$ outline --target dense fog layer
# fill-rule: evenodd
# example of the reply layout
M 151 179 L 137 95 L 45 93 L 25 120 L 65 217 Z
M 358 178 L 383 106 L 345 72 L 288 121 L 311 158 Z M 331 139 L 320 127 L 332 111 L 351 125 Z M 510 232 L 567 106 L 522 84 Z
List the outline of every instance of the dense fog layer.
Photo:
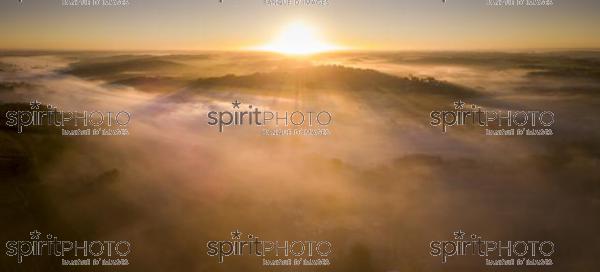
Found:
M 65 111 L 130 111 L 129 136 L 67 137 L 54 130 L 25 129 L 21 134 L 1 123 L 0 140 L 0 240 L 26 239 L 34 228 L 67 239 L 126 239 L 133 245 L 129 271 L 264 271 L 259 258 L 228 258 L 223 265 L 205 253 L 207 240 L 227 240 L 235 229 L 271 240 L 325 239 L 334 242 L 333 266 L 318 271 L 481 271 L 483 259 L 455 257 L 443 265 L 439 257 L 429 256 L 431 240 L 449 240 L 458 229 L 492 240 L 552 240 L 557 246 L 554 268 L 561 271 L 582 271 L 597 264 L 600 202 L 600 120 L 600 54 L 577 52 L 545 53 L 345 53 L 296 58 L 268 54 L 242 53 L 171 54 L 48 53 L 44 54 L 5 53 L 0 56 L 0 100 L 4 114 L 13 107 L 36 100 Z M 491 109 L 529 109 L 555 112 L 554 136 L 493 137 L 477 126 L 452 127 L 445 133 L 430 124 L 430 111 L 452 110 L 457 100 Z M 208 123 L 208 111 L 231 111 L 234 100 L 265 111 L 327 111 L 333 114 L 330 136 L 262 136 L 259 126 L 226 127 L 222 133 Z M 57 259 L 26 259 L 25 267 L 62 270 Z M 14 259 L 3 255 L 0 260 L 8 270 L 15 267 Z

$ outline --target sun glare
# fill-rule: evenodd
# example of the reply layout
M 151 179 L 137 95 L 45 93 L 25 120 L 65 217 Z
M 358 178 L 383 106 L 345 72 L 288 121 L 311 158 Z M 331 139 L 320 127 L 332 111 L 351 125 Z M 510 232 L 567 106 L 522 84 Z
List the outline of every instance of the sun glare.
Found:
M 259 50 L 269 51 L 293 55 L 306 55 L 330 51 L 336 50 L 340 48 L 322 41 L 316 32 L 311 27 L 299 22 L 296 22 L 285 27 L 279 36 L 272 42 L 259 48 Z

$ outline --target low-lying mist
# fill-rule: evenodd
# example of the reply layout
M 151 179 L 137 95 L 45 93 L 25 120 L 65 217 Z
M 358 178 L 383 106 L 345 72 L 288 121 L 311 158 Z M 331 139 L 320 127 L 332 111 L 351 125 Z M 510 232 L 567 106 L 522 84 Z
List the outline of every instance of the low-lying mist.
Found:
M 598 67 L 590 64 L 599 58 L 549 54 L 518 56 L 503 53 L 475 54 L 443 53 L 422 54 L 380 53 L 332 54 L 300 59 L 268 54 L 230 53 L 187 55 L 101 55 L 72 53 L 54 56 L 0 56 L 0 103 L 26 104 L 34 100 L 65 110 L 131 111 L 128 136 L 67 137 L 50 130 L 26 130 L 20 134 L 0 123 L 0 237 L 3 241 L 23 238 L 35 228 L 69 239 L 127 239 L 134 245 L 127 271 L 264 271 L 258 258 L 230 258 L 222 265 L 206 254 L 206 241 L 227 239 L 235 229 L 271 240 L 320 239 L 334 242 L 333 265 L 321 271 L 479 271 L 484 265 L 478 260 L 453 258 L 448 265 L 429 255 L 429 241 L 451 239 L 452 232 L 461 229 L 494 240 L 553 240 L 557 246 L 555 271 L 581 271 L 597 265 L 600 200 L 599 92 Z M 461 99 L 471 104 L 503 109 L 542 108 L 557 113 L 556 135 L 544 137 L 492 137 L 475 128 L 452 128 L 446 133 L 429 125 L 431 110 L 452 109 L 452 103 Z M 331 136 L 261 136 L 259 128 L 251 126 L 226 127 L 222 133 L 207 124 L 207 112 L 232 110 L 232 101 L 276 111 L 327 111 L 332 113 Z M 56 259 L 43 259 L 47 271 L 63 271 Z M 14 260 L 3 255 L 0 270 L 16 269 Z M 40 260 L 26 258 L 25 268 L 40 269 Z M 569 77 L 551 72 L 575 69 Z

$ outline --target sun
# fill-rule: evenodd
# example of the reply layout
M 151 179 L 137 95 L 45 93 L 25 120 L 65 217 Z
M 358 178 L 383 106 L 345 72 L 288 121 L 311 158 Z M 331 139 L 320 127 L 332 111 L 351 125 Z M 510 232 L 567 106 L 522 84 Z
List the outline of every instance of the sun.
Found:
M 337 50 L 341 48 L 330 44 L 321 40 L 316 31 L 311 27 L 301 22 L 295 22 L 286 26 L 277 38 L 270 43 L 260 47 L 257 49 L 264 51 L 268 51 L 292 55 L 307 55 Z

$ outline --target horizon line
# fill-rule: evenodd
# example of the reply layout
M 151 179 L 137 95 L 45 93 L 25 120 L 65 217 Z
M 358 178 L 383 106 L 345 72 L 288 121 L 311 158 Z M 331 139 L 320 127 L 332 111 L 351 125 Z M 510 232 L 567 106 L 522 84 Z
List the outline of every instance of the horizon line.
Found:
M 549 52 L 566 52 L 570 51 L 591 52 L 600 51 L 600 47 L 557 47 L 555 48 L 507 48 L 487 49 L 483 48 L 479 49 L 343 49 L 319 52 L 305 55 L 306 56 L 342 53 L 377 53 L 410 52 L 484 52 L 491 53 L 495 52 L 502 53 L 526 53 Z M 121 49 L 52 49 L 4 48 L 0 48 L 0 52 L 47 52 L 70 53 L 68 52 L 91 53 L 132 52 L 141 53 L 145 52 L 148 53 L 154 52 L 159 53 L 190 52 L 230 53 L 246 53 L 269 54 L 276 54 L 290 56 L 298 56 L 296 55 L 291 55 L 278 52 L 262 50 L 242 49 Z

